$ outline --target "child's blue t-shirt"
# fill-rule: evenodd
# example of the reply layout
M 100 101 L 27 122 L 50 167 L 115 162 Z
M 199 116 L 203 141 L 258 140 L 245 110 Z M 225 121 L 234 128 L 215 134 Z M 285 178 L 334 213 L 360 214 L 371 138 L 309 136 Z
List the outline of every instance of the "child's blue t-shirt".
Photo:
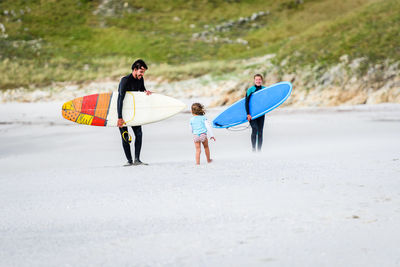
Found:
M 208 132 L 206 127 L 205 122 L 207 118 L 206 117 L 202 115 L 197 115 L 199 116 L 193 116 L 190 120 L 190 124 L 192 129 L 192 133 L 198 135 Z

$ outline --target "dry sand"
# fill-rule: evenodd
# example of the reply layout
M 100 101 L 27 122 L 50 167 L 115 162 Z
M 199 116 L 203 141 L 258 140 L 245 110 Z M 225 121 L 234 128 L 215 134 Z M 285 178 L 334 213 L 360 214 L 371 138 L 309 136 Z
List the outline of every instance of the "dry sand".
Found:
M 211 153 L 214 163 L 206 164 L 203 153 L 201 166 L 194 165 L 194 147 L 188 127 L 190 113 L 181 113 L 167 120 L 143 127 L 144 137 L 142 159 L 150 166 L 122 167 L 125 162 L 118 129 L 76 125 L 61 118 L 61 103 L 4 103 L 0 108 L 0 266 L 364 266 L 400 266 L 400 105 L 392 104 L 330 108 L 277 109 L 269 114 L 266 121 L 263 152 L 255 154 L 250 152 L 250 129 L 238 132 L 215 129 L 216 142 L 211 142 Z M 221 109 L 213 109 L 206 114 L 211 120 Z

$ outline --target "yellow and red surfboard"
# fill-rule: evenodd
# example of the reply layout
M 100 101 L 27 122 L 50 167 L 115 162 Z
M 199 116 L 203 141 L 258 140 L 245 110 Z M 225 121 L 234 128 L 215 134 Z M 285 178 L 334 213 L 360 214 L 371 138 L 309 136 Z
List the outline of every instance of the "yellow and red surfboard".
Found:
M 154 93 L 148 96 L 143 92 L 127 92 L 124 100 L 122 114 L 127 126 L 133 126 L 146 124 L 162 120 L 177 114 L 185 108 L 185 104 L 177 99 L 163 95 Z M 105 93 L 94 94 L 77 98 L 63 104 L 62 109 L 62 114 L 65 119 L 81 124 L 96 126 L 117 126 L 118 115 L 117 112 L 117 104 L 118 92 Z

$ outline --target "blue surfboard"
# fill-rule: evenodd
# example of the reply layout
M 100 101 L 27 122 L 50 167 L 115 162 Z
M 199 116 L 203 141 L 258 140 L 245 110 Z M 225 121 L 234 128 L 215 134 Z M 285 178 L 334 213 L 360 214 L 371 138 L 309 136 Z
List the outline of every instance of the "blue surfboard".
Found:
M 271 111 L 280 105 L 290 96 L 292 89 L 292 84 L 289 82 L 281 82 L 262 89 L 252 94 L 250 100 L 249 104 L 250 114 L 253 119 L 257 118 Z M 218 115 L 213 121 L 213 128 L 226 128 L 241 124 L 247 122 L 247 115 L 245 105 L 245 97 L 233 104 L 225 110 Z

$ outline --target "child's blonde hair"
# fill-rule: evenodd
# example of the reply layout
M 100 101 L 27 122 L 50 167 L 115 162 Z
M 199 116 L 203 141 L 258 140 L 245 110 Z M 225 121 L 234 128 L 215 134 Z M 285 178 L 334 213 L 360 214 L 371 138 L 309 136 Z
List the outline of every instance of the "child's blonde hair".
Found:
M 192 114 L 197 115 L 203 115 L 205 114 L 205 110 L 203 105 L 199 103 L 193 103 L 191 107 L 192 113 Z

